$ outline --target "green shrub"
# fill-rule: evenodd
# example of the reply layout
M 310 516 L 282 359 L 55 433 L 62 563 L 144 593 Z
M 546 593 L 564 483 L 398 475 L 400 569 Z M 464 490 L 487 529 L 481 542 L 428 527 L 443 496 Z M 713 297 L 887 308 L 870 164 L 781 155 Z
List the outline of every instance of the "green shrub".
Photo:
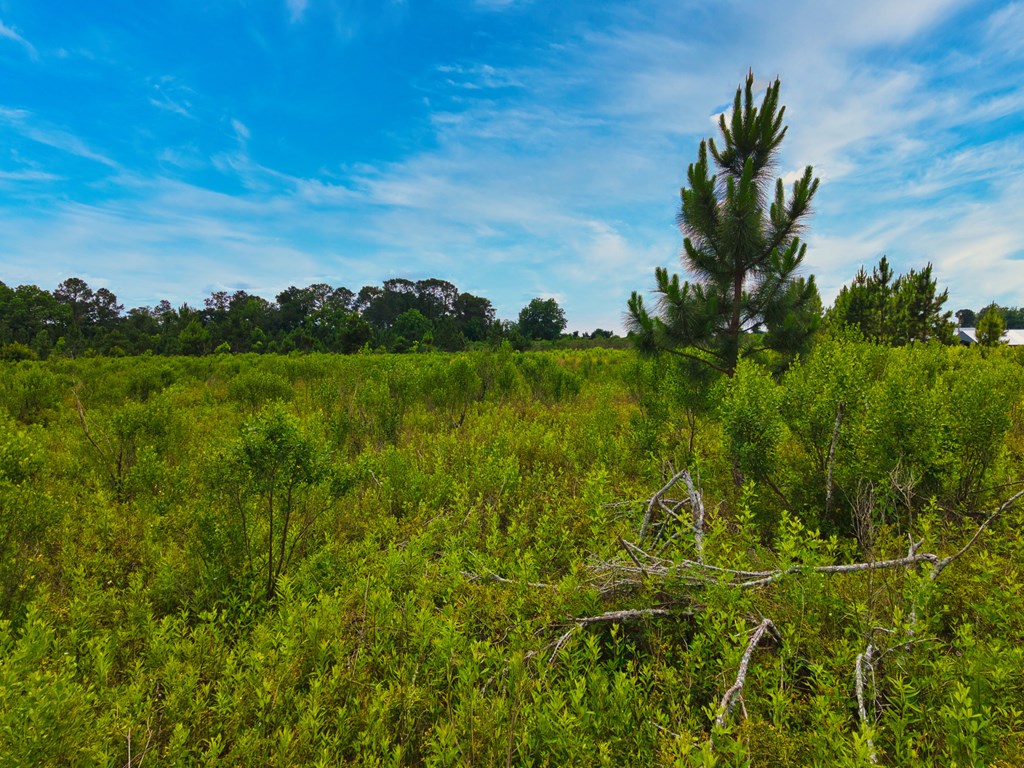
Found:
M 228 394 L 231 400 L 243 406 L 250 415 L 254 415 L 259 409 L 269 402 L 278 401 L 291 401 L 294 396 L 294 390 L 292 385 L 288 380 L 281 376 L 256 367 L 241 372 L 228 382 Z
M 19 342 L 11 342 L 0 347 L 0 362 L 34 361 L 39 359 L 37 352 L 27 345 Z

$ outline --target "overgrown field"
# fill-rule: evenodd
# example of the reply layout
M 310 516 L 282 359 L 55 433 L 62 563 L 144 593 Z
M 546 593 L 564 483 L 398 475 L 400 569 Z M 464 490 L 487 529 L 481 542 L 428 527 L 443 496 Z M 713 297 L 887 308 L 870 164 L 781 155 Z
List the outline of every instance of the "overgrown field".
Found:
M 405 355 L 87 359 L 3 364 L 0 381 L 0 765 L 407 766 L 730 765 L 1024 765 L 1024 503 L 1003 504 L 1024 488 L 1024 359 L 1009 350 L 879 346 L 832 337 L 780 379 L 747 364 L 730 381 L 701 382 L 669 361 L 643 361 L 623 350 Z

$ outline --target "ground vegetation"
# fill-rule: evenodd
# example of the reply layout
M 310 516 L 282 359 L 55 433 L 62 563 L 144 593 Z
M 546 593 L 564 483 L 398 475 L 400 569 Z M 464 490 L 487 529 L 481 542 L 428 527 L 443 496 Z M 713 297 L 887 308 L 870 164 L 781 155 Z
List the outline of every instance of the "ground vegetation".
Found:
M 675 360 L 601 348 L 520 353 L 509 345 L 459 354 L 233 355 L 67 358 L 0 361 L 0 762 L 5 765 L 773 765 L 1018 765 L 1024 762 L 1024 649 L 1024 543 L 1018 533 L 1024 522 L 1024 362 L 1015 349 L 871 344 L 851 331 L 827 335 L 781 377 L 748 360 L 699 391 Z

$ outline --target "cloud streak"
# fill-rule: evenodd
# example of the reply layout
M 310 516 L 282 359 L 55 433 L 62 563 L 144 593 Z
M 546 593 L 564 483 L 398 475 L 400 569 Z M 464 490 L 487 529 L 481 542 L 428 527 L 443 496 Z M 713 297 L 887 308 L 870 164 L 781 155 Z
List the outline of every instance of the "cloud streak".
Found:
M 308 8 L 309 0 L 285 0 L 291 23 L 296 23 L 302 20 Z
M 28 111 L 0 106 L 0 124 L 5 124 L 24 137 L 32 141 L 61 151 L 74 156 L 99 163 L 110 168 L 118 168 L 118 164 L 108 156 L 93 150 L 81 139 L 72 133 L 48 124 Z
M 9 40 L 21 46 L 28 54 L 31 59 L 35 60 L 39 60 L 39 55 L 37 50 L 34 45 L 27 40 L 13 28 L 5 24 L 0 19 L 0 39 L 4 39 Z

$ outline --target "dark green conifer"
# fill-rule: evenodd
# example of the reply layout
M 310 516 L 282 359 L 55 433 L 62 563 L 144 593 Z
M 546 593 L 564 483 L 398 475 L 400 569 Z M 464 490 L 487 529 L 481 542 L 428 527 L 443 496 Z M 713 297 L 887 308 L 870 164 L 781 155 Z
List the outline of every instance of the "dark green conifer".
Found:
M 805 224 L 818 183 L 809 165 L 787 195 L 782 179 L 772 179 L 779 147 L 788 129 L 782 123 L 785 109 L 779 105 L 779 80 L 768 87 L 759 108 L 754 103 L 754 78 L 752 72 L 736 93 L 730 119 L 723 114 L 718 122 L 724 146 L 720 149 L 713 139 L 701 142 L 698 161 L 688 167 L 687 186 L 682 189 L 678 224 L 684 236 L 683 263 L 693 280 L 689 283 L 661 268 L 656 270 L 657 313 L 649 313 L 639 293 L 632 294 L 626 323 L 644 352 L 666 351 L 688 358 L 731 376 L 740 357 L 768 350 L 781 354 L 783 361 L 807 347 L 820 321 L 820 300 L 813 278 L 797 277 L 806 249 L 799 236 Z

